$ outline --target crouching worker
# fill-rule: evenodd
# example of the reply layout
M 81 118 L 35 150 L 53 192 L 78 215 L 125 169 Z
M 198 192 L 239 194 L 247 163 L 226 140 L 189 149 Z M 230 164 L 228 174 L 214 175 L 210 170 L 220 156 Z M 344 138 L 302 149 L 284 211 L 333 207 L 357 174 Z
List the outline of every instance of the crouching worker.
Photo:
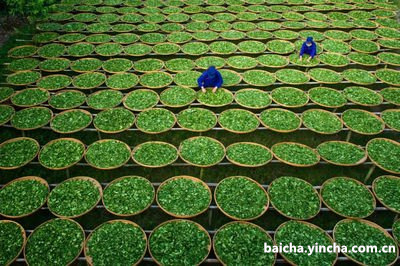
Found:
M 300 52 L 300 60 L 302 60 L 304 54 L 308 54 L 310 56 L 307 61 L 308 61 L 312 60 L 315 56 L 317 51 L 316 43 L 313 41 L 313 37 L 307 37 L 306 41 L 303 43 Z
M 198 78 L 197 82 L 203 93 L 207 92 L 205 88 L 213 88 L 212 92 L 215 93 L 217 89 L 221 87 L 223 83 L 223 79 L 219 71 L 213 66 L 211 66 Z

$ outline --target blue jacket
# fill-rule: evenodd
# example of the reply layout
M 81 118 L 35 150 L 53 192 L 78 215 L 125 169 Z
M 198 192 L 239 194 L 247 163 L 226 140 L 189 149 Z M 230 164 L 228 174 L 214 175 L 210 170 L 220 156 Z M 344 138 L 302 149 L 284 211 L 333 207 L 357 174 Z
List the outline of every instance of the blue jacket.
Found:
M 312 59 L 316 54 L 317 50 L 316 43 L 314 42 L 312 37 L 308 37 L 307 39 L 302 45 L 300 52 L 300 56 L 303 56 L 303 54 L 308 54 Z M 307 46 L 306 42 L 311 42 L 312 44 L 311 46 Z
M 223 79 L 219 71 L 217 71 L 215 67 L 211 66 L 199 77 L 197 81 L 199 87 L 206 87 L 204 88 L 216 87 L 220 88 L 221 87 L 223 83 Z

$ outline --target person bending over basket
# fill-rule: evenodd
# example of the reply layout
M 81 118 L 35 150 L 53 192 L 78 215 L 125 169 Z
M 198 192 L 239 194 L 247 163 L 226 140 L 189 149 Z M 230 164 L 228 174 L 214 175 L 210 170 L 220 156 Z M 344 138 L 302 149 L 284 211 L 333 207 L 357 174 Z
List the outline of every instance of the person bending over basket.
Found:
M 315 57 L 317 48 L 316 45 L 317 44 L 313 41 L 313 37 L 307 37 L 306 41 L 303 43 L 300 52 L 300 60 L 302 60 L 304 54 L 308 54 L 310 56 L 307 61 L 309 61 L 313 59 Z
M 217 89 L 221 87 L 223 83 L 223 79 L 220 73 L 214 66 L 210 66 L 206 71 L 202 73 L 202 75 L 198 78 L 197 82 L 203 93 L 207 92 L 205 88 L 213 88 L 212 92 L 215 93 Z

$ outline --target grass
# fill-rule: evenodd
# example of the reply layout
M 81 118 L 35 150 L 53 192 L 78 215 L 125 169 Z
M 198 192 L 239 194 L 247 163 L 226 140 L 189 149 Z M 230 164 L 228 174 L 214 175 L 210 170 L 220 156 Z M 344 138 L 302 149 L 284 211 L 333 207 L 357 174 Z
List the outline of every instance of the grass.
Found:
M 263 165 L 267 163 L 272 159 L 272 155 L 270 151 L 266 147 L 261 145 L 257 145 L 256 143 L 250 143 L 245 142 L 241 143 L 236 143 L 229 146 L 226 151 L 226 155 L 227 159 L 241 166 L 248 166 L 252 167 L 259 166 Z
M 4 244 L 4 248 L 0 252 L 0 256 L 1 258 L 0 263 L 6 265 L 11 263 L 12 261 L 19 253 L 24 244 L 24 240 L 22 236 L 22 232 L 20 227 L 16 224 L 11 222 L 2 221 L 0 224 L 0 229 L 1 237 L 0 241 Z
M 399 178 L 392 176 L 382 176 L 374 180 L 373 189 L 377 199 L 386 206 L 399 213 L 400 209 L 400 202 L 399 204 L 400 195 L 399 191 L 400 186 L 400 182 Z
M 157 108 L 153 109 L 150 109 L 143 111 L 138 115 L 136 123 L 138 129 L 146 133 L 159 133 L 167 131 L 173 127 L 175 123 L 175 117 L 173 113 L 166 109 Z
M 85 149 L 83 144 L 74 139 L 59 139 L 45 145 L 40 152 L 39 157 L 39 162 L 45 167 L 52 169 L 63 169 L 71 166 L 80 161 L 83 156 Z
M 321 109 L 311 109 L 303 112 L 302 116 L 303 124 L 308 128 L 316 132 L 324 134 L 334 134 L 342 130 L 343 125 L 340 119 L 334 114 Z
M 174 162 L 178 158 L 178 154 L 177 149 L 173 146 L 167 143 L 161 142 L 147 142 L 141 144 L 135 148 L 132 157 L 134 161 L 142 165 L 150 167 L 162 167 L 170 164 Z
M 217 164 L 222 161 L 225 156 L 225 148 L 221 143 L 214 139 L 209 137 L 205 137 L 199 136 L 200 137 L 190 138 L 185 140 L 180 144 L 179 151 L 180 157 L 184 160 L 191 164 L 196 165 L 201 167 L 205 167 Z
M 375 162 L 378 166 L 386 170 L 396 173 L 400 173 L 400 165 L 398 160 L 395 159 L 399 157 L 397 157 L 400 153 L 400 147 L 399 143 L 395 142 L 391 142 L 386 139 L 382 138 L 378 138 L 376 139 L 372 139 L 367 145 L 367 150 L 369 158 Z
M 135 118 L 134 114 L 130 111 L 124 108 L 112 108 L 104 110 L 97 114 L 93 121 L 94 126 L 100 131 L 105 132 L 120 132 L 128 129 L 134 124 Z

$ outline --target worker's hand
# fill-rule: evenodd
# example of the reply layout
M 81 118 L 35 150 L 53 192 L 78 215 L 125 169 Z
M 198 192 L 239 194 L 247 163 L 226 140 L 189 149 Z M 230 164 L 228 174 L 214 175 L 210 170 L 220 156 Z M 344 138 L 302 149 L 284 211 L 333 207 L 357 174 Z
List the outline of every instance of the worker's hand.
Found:
M 212 91 L 214 94 L 218 88 L 219 87 L 215 86 Z
M 205 86 L 202 86 L 201 89 L 204 94 L 206 91 L 207 90 L 203 87 Z
M 302 61 L 303 57 L 301 56 L 300 55 L 299 60 Z

